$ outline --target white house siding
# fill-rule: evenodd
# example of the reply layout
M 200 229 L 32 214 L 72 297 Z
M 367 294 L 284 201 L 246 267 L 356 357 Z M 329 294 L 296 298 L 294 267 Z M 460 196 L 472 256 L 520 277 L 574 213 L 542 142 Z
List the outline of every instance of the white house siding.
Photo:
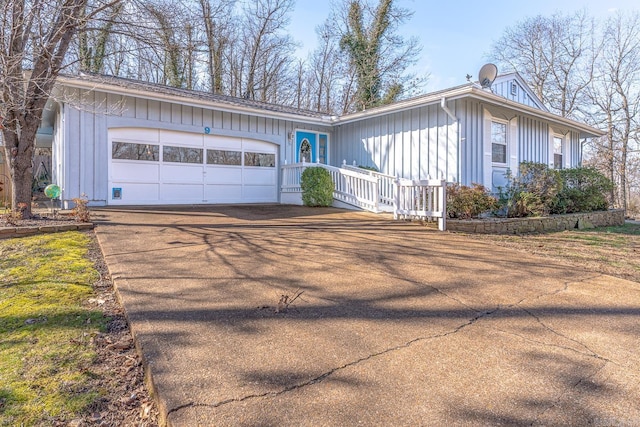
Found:
M 484 156 L 483 137 L 484 131 L 483 112 L 483 108 L 480 102 L 469 100 L 459 100 L 456 102 L 459 120 L 461 121 L 461 137 L 460 152 L 461 156 L 460 167 L 460 184 L 469 185 L 473 183 L 484 183 L 483 164 Z
M 538 103 L 528 92 L 516 78 L 503 81 L 497 81 L 492 85 L 491 90 L 493 93 L 513 101 L 535 108 L 540 108 Z M 515 85 L 515 94 L 512 90 L 512 85 Z
M 540 120 L 530 117 L 518 116 L 518 154 L 520 162 L 527 161 L 531 162 L 546 163 L 550 162 L 549 143 L 549 124 Z
M 93 205 L 105 205 L 109 199 L 110 191 L 108 187 L 108 163 L 111 156 L 109 149 L 108 130 L 114 128 L 134 128 L 157 129 L 203 134 L 205 127 L 210 127 L 210 135 L 255 139 L 279 145 L 279 164 L 290 162 L 294 154 L 294 148 L 289 139 L 290 132 L 296 129 L 312 130 L 329 134 L 329 145 L 333 139 L 330 127 L 317 126 L 295 121 L 236 113 L 169 102 L 94 91 L 71 89 L 67 88 L 64 99 L 82 100 L 83 108 L 77 108 L 77 102 L 64 103 L 61 119 L 58 124 L 63 129 L 54 129 L 54 161 L 57 166 L 54 171 L 55 180 L 61 187 L 63 200 L 68 201 L 85 193 Z
M 582 165 L 582 153 L 583 145 L 578 133 L 573 130 L 570 134 L 569 146 L 570 154 L 569 158 L 571 167 L 577 167 Z
M 65 169 L 67 165 L 64 160 L 64 155 L 66 151 L 63 142 L 65 133 L 63 116 L 64 118 L 64 113 L 59 104 L 56 104 L 57 111 L 56 112 L 53 126 L 52 145 L 52 168 L 51 173 L 53 182 L 57 183 L 63 189 L 63 183 L 66 176 Z
M 553 165 L 553 151 L 552 139 L 554 134 L 560 134 L 564 139 L 564 168 L 579 166 L 581 160 L 582 148 L 577 132 L 561 128 L 552 129 L 547 121 L 475 100 L 456 101 L 461 126 L 460 163 L 460 183 L 467 185 L 478 182 L 489 188 L 495 189 L 505 184 L 504 175 L 508 169 L 517 174 L 519 163 L 525 161 L 542 163 Z M 508 160 L 506 166 L 495 166 L 491 161 L 490 121 L 494 118 L 508 123 L 508 145 L 507 154 Z
M 331 163 L 338 166 L 344 159 L 350 164 L 355 161 L 356 165 L 372 166 L 387 174 L 408 178 L 420 179 L 445 177 L 448 181 L 458 180 L 458 141 L 457 124 L 451 120 L 442 108 L 437 104 L 407 110 L 339 125 L 334 128 Z M 458 103 L 450 102 L 449 107 L 457 114 Z

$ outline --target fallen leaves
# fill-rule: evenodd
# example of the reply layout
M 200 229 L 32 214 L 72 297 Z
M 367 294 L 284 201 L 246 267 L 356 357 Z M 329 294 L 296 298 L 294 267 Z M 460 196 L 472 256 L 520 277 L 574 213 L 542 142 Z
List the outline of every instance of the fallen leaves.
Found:
M 131 348 L 133 344 L 133 340 L 128 337 L 126 337 L 115 343 L 108 344 L 106 347 L 107 350 L 127 350 Z

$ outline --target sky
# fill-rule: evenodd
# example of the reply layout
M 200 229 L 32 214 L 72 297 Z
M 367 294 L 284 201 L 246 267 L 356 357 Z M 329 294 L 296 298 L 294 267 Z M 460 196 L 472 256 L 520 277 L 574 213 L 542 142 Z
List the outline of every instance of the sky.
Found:
M 414 11 L 412 18 L 399 29 L 405 37 L 416 37 L 422 46 L 420 58 L 412 72 L 420 75 L 431 74 L 425 91 L 433 91 L 466 83 L 465 75 L 470 74 L 476 79 L 480 67 L 487 62 L 487 55 L 494 41 L 500 38 L 505 29 L 529 17 L 540 15 L 549 16 L 556 12 L 568 13 L 586 8 L 590 15 L 597 18 L 605 18 L 614 14 L 618 11 L 640 11 L 640 0 L 489 0 L 485 2 L 462 0 L 396 0 L 398 6 Z M 313 50 L 316 45 L 316 37 L 315 28 L 328 17 L 331 6 L 330 0 L 296 0 L 295 10 L 291 18 L 290 30 L 293 37 L 301 45 L 297 52 L 299 57 L 306 58 L 308 52 Z

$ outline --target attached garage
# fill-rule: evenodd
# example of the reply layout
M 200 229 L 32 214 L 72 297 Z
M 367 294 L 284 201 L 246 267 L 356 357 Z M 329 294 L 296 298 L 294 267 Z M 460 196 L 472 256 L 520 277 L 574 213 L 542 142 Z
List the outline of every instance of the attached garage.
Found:
M 118 128 L 109 130 L 109 205 L 156 204 L 250 203 L 269 203 L 278 202 L 278 145 L 254 139 L 141 128 Z

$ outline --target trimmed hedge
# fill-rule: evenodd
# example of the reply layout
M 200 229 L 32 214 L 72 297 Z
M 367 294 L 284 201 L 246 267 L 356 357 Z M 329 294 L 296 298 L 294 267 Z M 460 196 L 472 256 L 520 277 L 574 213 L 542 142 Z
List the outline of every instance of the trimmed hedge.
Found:
M 305 206 L 318 207 L 327 207 L 332 205 L 333 199 L 334 184 L 332 180 L 331 175 L 326 169 L 319 167 L 308 167 L 302 172 L 300 184 L 302 191 L 302 201 Z

